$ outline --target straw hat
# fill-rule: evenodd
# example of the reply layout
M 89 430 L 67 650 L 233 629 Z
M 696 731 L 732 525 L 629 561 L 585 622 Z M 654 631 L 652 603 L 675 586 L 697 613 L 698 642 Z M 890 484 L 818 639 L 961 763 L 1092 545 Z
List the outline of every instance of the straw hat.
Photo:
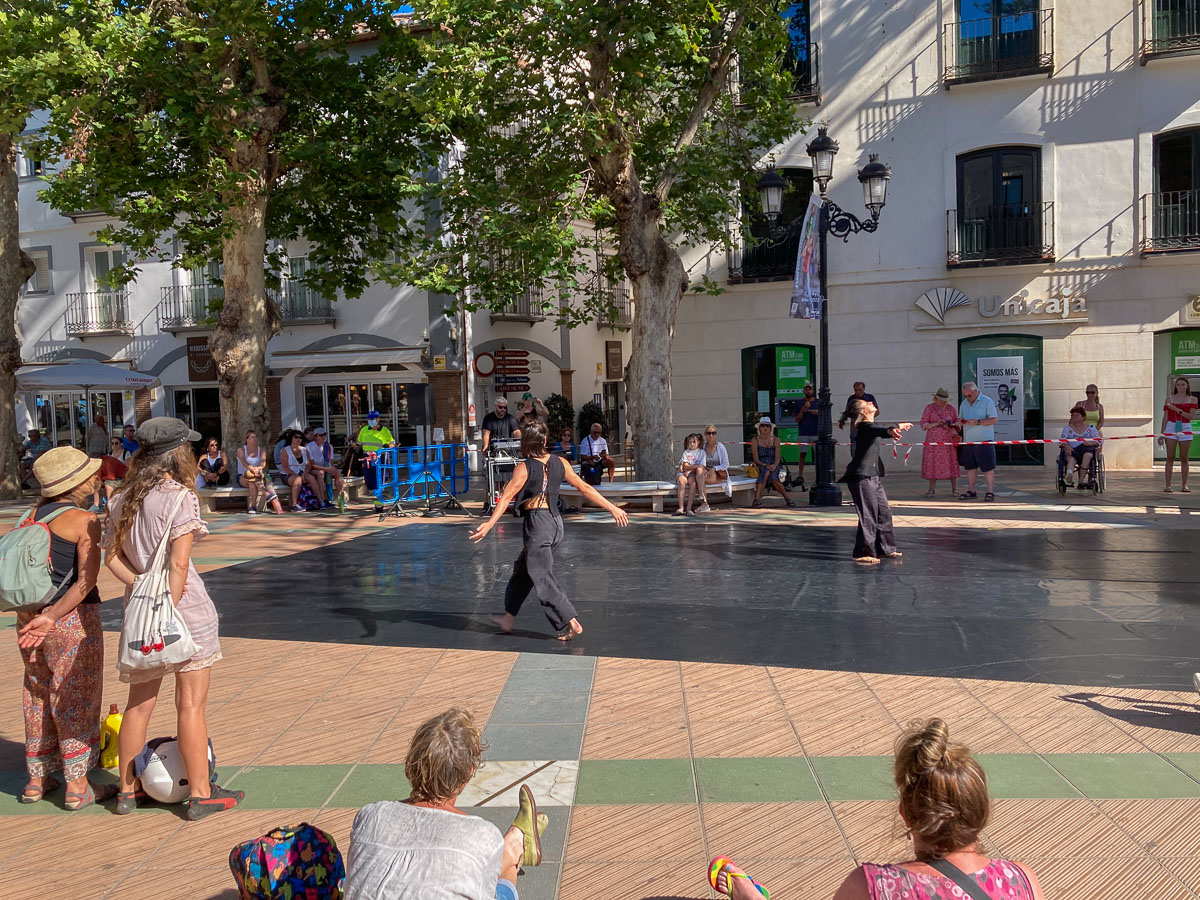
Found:
M 41 487 L 41 496 L 52 497 L 64 494 L 86 481 L 97 472 L 101 464 L 99 459 L 89 457 L 80 450 L 70 447 L 59 447 L 47 451 L 38 457 L 33 465 L 33 472 Z
M 943 399 L 949 399 L 950 395 L 947 389 L 943 387 L 939 387 L 934 394 L 935 397 L 939 397 Z

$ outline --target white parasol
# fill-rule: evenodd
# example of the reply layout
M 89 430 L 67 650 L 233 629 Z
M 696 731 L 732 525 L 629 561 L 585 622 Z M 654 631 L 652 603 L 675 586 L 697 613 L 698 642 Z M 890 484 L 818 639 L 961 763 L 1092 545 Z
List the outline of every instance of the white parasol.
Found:
M 21 391 L 80 391 L 84 393 L 85 419 L 90 421 L 90 391 L 120 391 L 159 387 L 161 383 L 159 377 L 92 360 L 80 360 L 67 363 L 20 368 L 16 374 L 17 389 Z

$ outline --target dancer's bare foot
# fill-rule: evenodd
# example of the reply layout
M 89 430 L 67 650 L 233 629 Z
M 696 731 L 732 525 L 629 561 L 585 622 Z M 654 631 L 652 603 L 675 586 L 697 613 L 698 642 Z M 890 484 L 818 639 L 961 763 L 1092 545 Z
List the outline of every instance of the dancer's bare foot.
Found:
M 492 622 L 499 628 L 502 633 L 507 634 L 511 634 L 516 617 L 508 613 L 501 615 L 494 615 L 490 617 Z
M 557 639 L 564 642 L 569 641 L 583 633 L 583 628 L 576 618 L 572 618 L 562 630 L 557 633 Z

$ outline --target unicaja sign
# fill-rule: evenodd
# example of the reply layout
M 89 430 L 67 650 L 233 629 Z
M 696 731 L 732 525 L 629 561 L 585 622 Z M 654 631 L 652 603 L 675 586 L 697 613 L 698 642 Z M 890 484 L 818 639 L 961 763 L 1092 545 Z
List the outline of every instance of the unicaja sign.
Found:
M 1058 321 L 1086 321 L 1088 313 L 1086 297 L 1063 291 L 1049 297 L 1032 297 L 1026 289 L 1006 299 L 999 295 L 978 297 L 973 302 L 963 291 L 943 286 L 923 293 L 914 304 L 943 327 L 952 327 L 956 324 L 970 326 L 973 322 L 947 323 L 948 313 L 955 308 L 975 306 L 979 315 L 985 319 L 1001 317 L 1010 324 L 1051 324 Z M 936 328 L 931 325 L 917 325 L 919 329 Z

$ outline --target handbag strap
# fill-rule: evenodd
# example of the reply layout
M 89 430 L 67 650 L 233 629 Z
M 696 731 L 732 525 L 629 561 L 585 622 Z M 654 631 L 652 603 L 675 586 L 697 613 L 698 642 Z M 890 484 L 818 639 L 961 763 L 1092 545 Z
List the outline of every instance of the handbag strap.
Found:
M 146 569 L 147 572 L 157 571 L 165 567 L 167 549 L 170 539 L 173 522 L 182 504 L 186 493 L 186 489 L 180 489 L 176 500 L 167 519 L 167 524 L 163 535 Z
M 925 863 L 953 882 L 967 894 L 973 900 L 993 900 L 973 878 L 945 858 L 927 860 Z

